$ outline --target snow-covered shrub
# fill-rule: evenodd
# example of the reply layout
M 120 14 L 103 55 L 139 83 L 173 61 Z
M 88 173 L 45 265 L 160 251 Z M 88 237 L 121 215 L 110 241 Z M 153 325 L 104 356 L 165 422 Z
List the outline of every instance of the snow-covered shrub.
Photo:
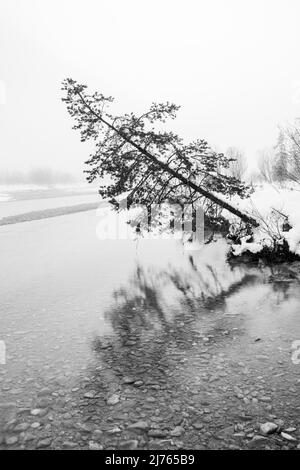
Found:
M 238 256 L 246 252 L 254 253 L 258 253 L 264 250 L 274 251 L 286 249 L 292 253 L 300 256 L 300 192 L 297 186 L 290 185 L 284 188 L 269 184 L 257 185 L 254 192 L 249 199 L 241 199 L 235 198 L 231 201 L 241 210 L 245 211 L 253 217 L 259 222 L 259 226 L 255 228 L 247 226 L 227 212 L 226 216 L 230 221 L 231 226 L 229 237 L 233 242 L 232 247 L 232 254 Z

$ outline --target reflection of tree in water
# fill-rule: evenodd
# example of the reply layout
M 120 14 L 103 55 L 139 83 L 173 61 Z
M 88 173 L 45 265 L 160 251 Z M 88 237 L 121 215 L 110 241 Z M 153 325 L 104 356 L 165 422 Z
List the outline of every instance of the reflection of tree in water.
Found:
M 174 428 L 178 416 L 178 409 L 189 417 L 188 409 L 195 401 L 209 399 L 215 404 L 219 397 L 217 389 L 211 389 L 211 384 L 201 378 L 206 374 L 215 372 L 214 363 L 209 364 L 206 356 L 207 346 L 201 339 L 207 332 L 202 330 L 213 328 L 220 341 L 228 341 L 228 337 L 223 335 L 224 325 L 218 322 L 217 316 L 211 315 L 207 308 L 206 302 L 215 300 L 223 302 L 245 283 L 254 282 L 253 278 L 242 272 L 234 273 L 230 282 L 225 283 L 217 269 L 204 265 L 200 268 L 180 271 L 170 267 L 160 270 L 137 266 L 133 276 L 126 285 L 115 291 L 112 306 L 106 313 L 106 318 L 112 326 L 113 335 L 109 337 L 95 337 L 92 347 L 95 353 L 96 363 L 92 370 L 93 380 L 92 386 L 98 397 L 103 398 L 99 405 L 105 404 L 105 399 L 114 395 L 120 397 L 120 401 L 115 407 L 98 406 L 89 403 L 89 408 L 84 408 L 85 413 L 101 414 L 101 426 L 110 429 L 112 420 L 122 428 L 123 420 L 132 422 L 151 417 L 151 427 L 154 410 L 160 412 L 154 417 Z M 122 434 L 132 438 L 130 430 L 126 429 Z M 118 448 L 118 436 L 113 443 Z M 152 402 L 147 404 L 147 398 L 152 398 Z M 207 314 L 208 321 L 202 318 Z M 146 443 L 148 437 L 142 436 Z M 108 438 L 111 444 L 112 436 Z
M 106 318 L 112 325 L 114 330 L 122 336 L 123 345 L 126 341 L 126 338 L 133 334 L 140 337 L 153 330 L 157 334 L 168 334 L 173 327 L 179 322 L 191 321 L 197 319 L 197 313 L 205 311 L 208 302 L 224 303 L 227 298 L 246 285 L 257 281 L 257 275 L 244 273 L 226 287 L 224 287 L 218 277 L 218 272 L 210 266 L 204 266 L 211 276 L 205 277 L 204 273 L 198 270 L 191 273 L 186 273 L 171 268 L 164 270 L 147 269 L 137 266 L 135 273 L 128 285 L 115 291 L 113 296 L 115 303 L 106 314 Z
M 299 264 L 300 263 L 296 262 L 291 264 L 275 265 L 269 267 L 270 272 L 268 280 L 272 287 L 273 292 L 276 296 L 276 303 L 279 304 L 283 301 L 288 300 L 292 294 L 294 296 L 294 287 L 297 286 L 297 290 L 300 282 L 300 273 Z
M 114 303 L 106 313 L 106 318 L 112 325 L 119 348 L 130 346 L 140 347 L 143 342 L 157 341 L 162 337 L 164 345 L 168 342 L 194 336 L 193 327 L 199 332 L 198 316 L 214 310 L 224 311 L 228 299 L 246 288 L 263 283 L 270 285 L 274 293 L 280 293 L 284 298 L 288 297 L 291 284 L 298 280 L 297 273 L 289 266 L 275 266 L 237 267 L 231 268 L 227 265 L 224 272 L 209 264 L 196 265 L 191 255 L 189 261 L 190 265 L 188 270 L 181 270 L 170 266 L 163 270 L 144 268 L 138 265 L 134 274 L 128 284 L 115 291 L 113 295 Z M 188 322 L 189 328 L 183 327 Z M 158 348 L 162 350 L 162 343 Z M 97 339 L 101 344 L 101 338 Z
M 176 355 L 176 350 L 189 350 L 203 335 L 202 327 L 207 328 L 202 322 L 201 318 L 208 313 L 211 321 L 217 322 L 209 311 L 217 308 L 221 310 L 225 308 L 226 300 L 245 286 L 258 282 L 258 276 L 239 269 L 229 269 L 225 276 L 221 276 L 217 269 L 207 264 L 200 268 L 191 262 L 191 269 L 184 271 L 169 267 L 163 270 L 151 269 L 138 266 L 133 276 L 127 285 L 114 292 L 114 303 L 105 315 L 108 322 L 113 326 L 114 336 L 110 338 L 99 337 L 94 340 L 93 347 L 101 357 L 104 362 L 109 363 L 111 368 L 122 369 L 122 373 L 130 375 L 135 369 L 155 366 L 165 363 L 166 367 L 171 353 Z
M 220 310 L 225 308 L 226 300 L 230 297 L 249 285 L 254 285 L 258 280 L 258 274 L 256 273 L 239 272 L 237 280 L 234 275 L 230 276 L 231 270 L 228 270 L 227 275 L 231 280 L 228 285 L 224 286 L 221 281 L 219 275 L 218 270 L 212 266 L 207 264 L 205 266 L 207 272 L 203 273 L 196 266 L 191 256 L 189 259 L 194 274 L 192 282 L 190 277 L 187 281 L 183 279 L 181 273 L 177 271 L 169 274 L 169 278 L 175 286 L 183 295 L 184 301 L 190 305 L 193 303 L 194 308 L 201 305 L 203 307 L 207 309 L 212 310 L 217 307 Z M 199 290 L 196 296 L 191 285 L 196 283 Z M 191 298 L 189 294 L 194 293 Z
M 206 374 L 214 376 L 215 370 L 214 356 L 206 357 L 207 345 L 200 339 L 208 333 L 213 335 L 220 352 L 226 351 L 227 341 L 232 341 L 231 337 L 223 334 L 228 325 L 224 322 L 224 315 L 215 314 L 215 310 L 223 312 L 226 308 L 226 301 L 243 290 L 263 283 L 270 286 L 270 292 L 282 292 L 288 296 L 287 283 L 274 281 L 276 277 L 282 281 L 288 277 L 289 273 L 281 268 L 258 267 L 241 269 L 229 268 L 225 273 L 226 282 L 216 267 L 204 264 L 200 267 L 194 264 L 189 272 L 169 268 L 164 270 L 146 269 L 138 265 L 133 276 L 127 285 L 115 291 L 113 304 L 105 314 L 113 329 L 113 335 L 109 337 L 95 337 L 92 347 L 95 353 L 96 365 L 93 369 L 93 388 L 104 398 L 114 393 L 122 397 L 122 402 L 112 409 L 103 408 L 101 414 L 102 423 L 107 420 L 107 426 L 111 428 L 110 419 L 122 424 L 122 419 L 140 420 L 141 409 L 148 413 L 144 408 L 146 397 L 151 396 L 157 405 L 149 403 L 150 407 L 159 406 L 165 422 L 169 422 L 171 416 L 178 415 L 171 410 L 174 404 L 182 409 L 190 404 L 186 398 L 191 388 L 197 391 L 197 396 L 208 397 L 212 403 L 217 403 L 220 398 L 220 391 L 211 387 L 210 382 L 202 379 Z M 94 408 L 94 413 L 99 413 L 98 408 Z M 295 281 L 290 273 L 290 280 Z M 136 385 L 139 380 L 142 386 Z
M 177 330 L 177 322 L 180 322 L 185 315 L 184 311 L 176 310 L 171 315 L 167 310 L 162 298 L 162 293 L 167 283 L 165 272 L 151 273 L 138 266 L 134 275 L 126 287 L 122 287 L 114 292 L 114 304 L 106 313 L 106 318 L 112 325 L 115 335 L 111 338 L 98 338 L 94 340 L 93 346 L 103 360 L 116 370 L 121 368 L 123 374 L 139 373 L 139 368 L 148 368 L 155 367 L 165 359 L 167 355 L 166 351 L 170 344 L 180 332 L 184 335 L 183 330 Z M 109 348 L 105 347 L 109 341 Z
M 144 330 L 152 329 L 153 322 L 159 323 L 164 329 L 168 330 L 168 324 L 165 317 L 165 313 L 160 298 L 160 289 L 165 285 L 165 277 L 164 272 L 160 272 L 156 273 L 156 278 L 154 282 L 150 272 L 147 272 L 139 266 L 137 266 L 135 274 L 127 286 L 115 291 L 113 295 L 116 304 L 106 314 L 107 319 L 111 322 L 114 329 L 123 332 L 124 336 L 129 335 L 137 328 Z

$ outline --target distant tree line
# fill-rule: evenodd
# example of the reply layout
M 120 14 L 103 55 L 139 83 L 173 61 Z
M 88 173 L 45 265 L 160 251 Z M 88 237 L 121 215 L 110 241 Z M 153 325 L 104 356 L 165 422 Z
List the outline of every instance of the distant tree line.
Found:
M 57 184 L 68 184 L 76 181 L 76 178 L 72 174 L 68 172 L 60 171 L 48 168 L 35 168 L 27 172 L 17 171 L 0 171 L 0 184 L 5 185 L 10 185 L 27 184 L 36 185 L 49 186 Z
M 276 183 L 283 184 L 289 182 L 300 184 L 300 119 L 296 119 L 294 123 L 287 127 L 278 129 L 279 131 L 276 145 L 272 148 L 261 152 L 258 162 L 258 177 L 261 181 L 265 181 L 269 183 Z

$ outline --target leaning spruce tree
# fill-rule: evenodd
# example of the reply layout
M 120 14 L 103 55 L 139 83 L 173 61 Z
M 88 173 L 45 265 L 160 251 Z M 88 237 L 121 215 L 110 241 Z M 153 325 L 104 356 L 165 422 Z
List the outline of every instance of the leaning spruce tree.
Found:
M 75 121 L 74 129 L 79 130 L 81 135 L 81 141 L 91 140 L 95 141 L 95 149 L 86 162 L 89 168 L 85 170 L 89 183 L 97 179 L 103 182 L 109 178 L 110 183 L 99 185 L 99 194 L 114 203 L 117 197 L 125 193 L 129 194 L 128 201 L 149 206 L 163 203 L 190 204 L 194 207 L 200 202 L 210 217 L 215 207 L 225 209 L 253 227 L 258 225 L 256 220 L 231 205 L 224 197 L 238 194 L 241 198 L 248 197 L 251 191 L 247 185 L 226 173 L 231 161 L 221 153 L 217 153 L 210 149 L 206 141 L 201 139 L 187 144 L 177 135 L 172 132 L 159 130 L 167 119 L 174 119 L 179 107 L 170 103 L 153 103 L 148 111 L 138 117 L 133 113 L 117 116 L 109 113 L 108 107 L 114 98 L 104 96 L 100 93 L 89 94 L 86 87 L 69 78 L 63 81 L 62 89 L 65 95 L 62 99 L 66 103 L 68 112 Z

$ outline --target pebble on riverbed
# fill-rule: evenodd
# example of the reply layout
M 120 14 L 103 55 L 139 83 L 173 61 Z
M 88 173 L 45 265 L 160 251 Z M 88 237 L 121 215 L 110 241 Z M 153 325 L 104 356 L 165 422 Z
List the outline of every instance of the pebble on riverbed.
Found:
M 128 429 L 133 429 L 146 430 L 150 427 L 148 422 L 144 421 L 139 421 L 137 422 L 132 424 L 128 426 Z
M 103 450 L 103 446 L 102 445 L 98 443 L 93 441 L 89 441 L 89 450 Z
M 266 423 L 260 425 L 260 432 L 264 435 L 268 435 L 273 433 L 277 431 L 278 427 L 278 425 L 274 423 L 270 422 L 266 422 Z
M 127 440 L 129 441 L 124 441 L 120 442 L 119 447 L 120 445 L 120 449 L 125 450 L 133 450 L 137 449 L 138 445 L 138 441 L 136 440 Z
M 36 447 L 39 448 L 43 448 L 48 447 L 50 446 L 52 441 L 50 440 L 52 439 L 43 439 L 39 441 L 38 442 Z
M 5 440 L 6 444 L 9 445 L 13 445 L 17 443 L 18 441 L 18 437 L 16 436 L 9 436 L 11 437 L 6 437 Z
M 118 403 L 119 403 L 120 399 L 119 395 L 115 394 L 111 395 L 111 396 L 107 398 L 107 404 L 110 405 L 114 405 Z
M 288 434 L 284 432 L 280 432 L 282 433 L 280 435 L 285 439 L 292 442 L 293 440 L 295 443 L 296 439 L 295 438 Z

